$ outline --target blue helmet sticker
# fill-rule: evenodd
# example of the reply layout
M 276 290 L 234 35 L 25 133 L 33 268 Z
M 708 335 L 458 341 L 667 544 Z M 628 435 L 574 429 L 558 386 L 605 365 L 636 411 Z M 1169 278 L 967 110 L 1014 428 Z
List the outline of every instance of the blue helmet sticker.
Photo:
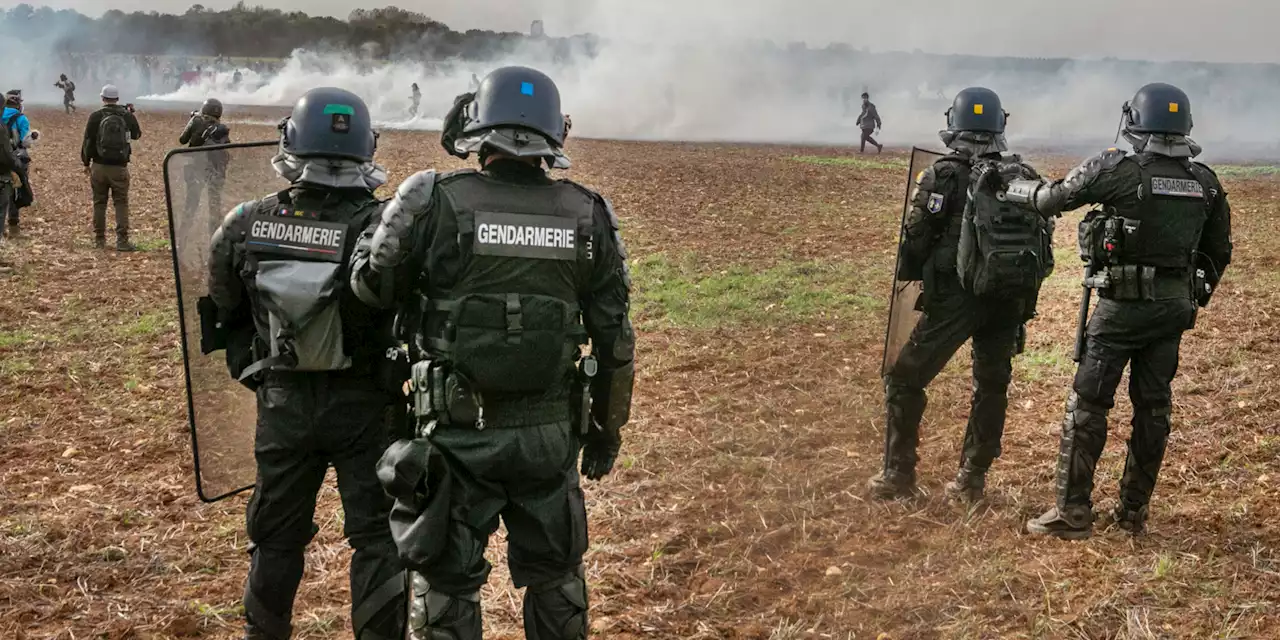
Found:
M 534 87 L 533 83 L 529 82 L 523 82 L 521 85 L 521 94 L 528 96 L 534 96 Z

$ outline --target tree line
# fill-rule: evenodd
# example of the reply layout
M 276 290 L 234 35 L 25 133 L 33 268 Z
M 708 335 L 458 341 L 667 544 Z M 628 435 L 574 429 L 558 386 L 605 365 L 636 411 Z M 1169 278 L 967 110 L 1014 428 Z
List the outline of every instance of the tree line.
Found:
M 109 10 L 96 20 L 73 10 L 60 10 L 23 4 L 0 13 L 0 33 L 11 42 L 37 43 L 51 48 L 54 53 L 106 53 L 150 56 L 171 55 L 284 58 L 297 49 L 355 51 L 379 59 L 411 57 L 430 60 L 453 58 L 480 59 L 496 57 L 524 45 L 544 46 L 554 55 L 593 54 L 598 44 L 594 36 L 585 35 L 568 38 L 534 38 L 522 33 L 481 30 L 456 31 L 424 14 L 392 7 L 353 10 L 346 20 L 246 5 L 243 1 L 227 11 L 212 11 L 197 3 L 182 14 Z

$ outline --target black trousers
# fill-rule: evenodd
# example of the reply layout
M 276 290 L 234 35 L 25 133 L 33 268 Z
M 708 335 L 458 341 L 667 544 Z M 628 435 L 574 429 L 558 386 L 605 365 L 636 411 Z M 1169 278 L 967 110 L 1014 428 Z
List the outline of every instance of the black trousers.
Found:
M 878 148 L 880 148 L 879 144 L 872 136 L 874 129 L 869 129 L 863 128 L 861 131 L 861 142 L 860 151 L 865 151 L 867 143 L 869 143 Z
M 354 551 L 350 571 L 353 623 L 358 623 L 355 613 L 377 589 L 402 573 L 388 521 L 390 503 L 376 477 L 376 465 L 388 441 L 384 416 L 389 397 L 369 377 L 337 373 L 269 373 L 258 391 L 258 419 L 255 450 L 258 472 L 256 486 L 247 510 L 247 530 L 254 547 L 245 595 L 246 615 L 251 625 L 275 638 L 288 638 L 294 598 L 303 575 L 304 551 L 318 529 L 313 522 L 317 495 L 330 465 L 334 466 L 344 514 L 344 533 Z M 403 602 L 377 617 L 369 628 L 389 637 L 396 633 Z
M 1058 469 L 1058 507 L 1091 506 L 1095 469 L 1107 439 L 1107 415 L 1114 405 L 1114 397 L 1125 367 L 1130 367 L 1129 396 L 1134 409 L 1132 430 L 1121 488 L 1121 502 L 1126 509 L 1137 511 L 1149 503 L 1164 456 L 1171 427 L 1171 383 L 1178 369 L 1181 335 L 1195 323 L 1195 307 L 1189 300 L 1122 302 L 1100 299 L 1087 330 L 1087 350 L 1077 370 L 1063 428 Z
M 962 289 L 957 278 L 941 276 L 931 282 L 924 314 L 885 380 L 887 421 L 886 434 L 885 470 L 911 475 L 915 471 L 920 424 L 927 402 L 926 389 L 965 342 L 973 339 L 973 391 L 970 414 L 962 448 L 961 464 L 985 472 L 999 455 L 1007 405 L 1007 391 L 1012 375 L 1012 359 L 1015 355 L 1018 332 L 1023 319 L 1021 302 L 1001 303 L 980 300 Z
M 421 572 L 431 589 L 463 601 L 474 601 L 481 586 L 487 581 L 492 565 L 483 557 L 490 537 L 497 529 L 500 518 L 508 530 L 508 562 L 515 587 L 526 589 L 524 607 L 525 634 L 532 640 L 565 640 L 584 636 L 586 621 L 585 586 L 581 566 L 588 543 L 585 504 L 576 466 L 579 445 L 573 425 L 566 421 L 537 426 L 476 430 L 466 427 L 440 428 L 431 437 L 432 446 L 443 454 L 453 481 L 448 538 L 441 558 Z M 461 640 L 478 640 L 481 626 L 479 604 L 461 607 L 433 621 L 432 628 L 445 629 Z

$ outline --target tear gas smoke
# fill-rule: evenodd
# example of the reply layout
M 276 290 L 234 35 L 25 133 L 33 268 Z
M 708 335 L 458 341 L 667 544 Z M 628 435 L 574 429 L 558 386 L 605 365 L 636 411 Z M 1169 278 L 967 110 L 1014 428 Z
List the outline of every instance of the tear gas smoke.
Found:
M 296 52 L 277 72 L 263 75 L 244 70 L 238 85 L 227 68 L 172 92 L 156 91 L 149 98 L 193 103 L 215 95 L 231 105 L 288 105 L 306 90 L 322 85 L 341 86 L 364 97 L 382 128 L 436 129 L 456 94 L 469 90 L 472 79 L 506 63 L 542 68 L 560 84 L 565 111 L 574 116 L 574 135 L 629 139 L 856 144 L 860 92 L 869 91 L 884 120 L 883 142 L 938 147 L 937 134 L 952 96 L 966 86 L 986 86 L 998 92 L 1011 116 L 1008 135 L 1013 146 L 1093 149 L 1112 143 L 1122 104 L 1144 83 L 1159 81 L 1177 84 L 1190 94 L 1197 122 L 1193 136 L 1206 147 L 1208 157 L 1258 158 L 1280 156 L 1280 123 L 1273 116 L 1273 105 L 1280 104 L 1280 65 L 984 57 L 921 53 L 874 52 L 826 42 L 855 39 L 862 28 L 878 47 L 922 47 L 993 54 L 1027 50 L 1092 56 L 1143 51 L 1141 39 L 1124 40 L 1122 48 L 1089 34 L 1109 11 L 1100 0 L 1082 0 L 1081 15 L 1061 15 L 1060 28 L 1045 32 L 1047 14 L 1026 25 L 1007 10 L 986 12 L 987 0 L 976 0 L 972 10 L 910 0 L 882 11 L 865 2 L 814 0 L 804 3 L 709 0 L 700 3 L 540 0 L 550 32 L 560 23 L 603 35 L 597 51 L 557 55 L 537 39 L 485 61 L 370 60 L 366 52 L 326 53 Z M 1223 59 L 1253 55 L 1249 49 L 1217 49 L 1202 37 L 1201 48 L 1155 47 L 1156 57 L 1178 54 Z M 410 116 L 410 86 L 417 82 L 423 94 L 416 116 Z M 991 18 L 992 30 L 957 28 Z M 807 35 L 812 45 L 773 43 Z M 1184 25 L 1186 20 L 1162 14 L 1161 24 Z M 1036 50 L 1036 29 L 1049 44 Z M 1251 21 L 1238 11 L 1231 20 Z M 903 19 L 903 29 L 885 23 Z

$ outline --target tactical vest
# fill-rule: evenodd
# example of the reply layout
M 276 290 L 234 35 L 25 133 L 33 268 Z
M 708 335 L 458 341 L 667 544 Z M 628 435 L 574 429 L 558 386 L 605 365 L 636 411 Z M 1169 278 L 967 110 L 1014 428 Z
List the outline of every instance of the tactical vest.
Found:
M 426 321 L 427 349 L 479 394 L 487 424 L 497 427 L 568 420 L 568 383 L 581 347 L 586 341 L 579 304 L 590 270 L 595 199 L 591 193 L 567 181 L 541 185 L 514 184 L 470 170 L 439 177 L 436 188 L 439 217 L 429 251 L 427 281 L 428 311 Z
M 264 199 L 249 213 L 247 233 L 244 241 L 245 263 L 242 274 L 249 292 L 259 339 L 259 359 L 240 374 L 241 381 L 262 370 L 316 372 L 345 370 L 353 367 L 353 343 L 369 340 L 372 312 L 361 305 L 342 302 L 353 299 L 348 287 L 349 259 L 357 238 L 381 207 L 375 199 L 341 201 L 312 210 L 294 205 L 293 192 L 286 191 Z
M 1115 215 L 1124 218 L 1123 232 L 1115 258 L 1116 265 L 1152 266 L 1170 275 L 1188 275 L 1194 263 L 1194 255 L 1213 200 L 1217 195 L 1215 185 L 1207 171 L 1186 160 L 1153 154 L 1140 154 L 1133 157 L 1141 169 L 1141 182 L 1138 186 L 1139 200 L 1135 208 L 1117 209 Z

